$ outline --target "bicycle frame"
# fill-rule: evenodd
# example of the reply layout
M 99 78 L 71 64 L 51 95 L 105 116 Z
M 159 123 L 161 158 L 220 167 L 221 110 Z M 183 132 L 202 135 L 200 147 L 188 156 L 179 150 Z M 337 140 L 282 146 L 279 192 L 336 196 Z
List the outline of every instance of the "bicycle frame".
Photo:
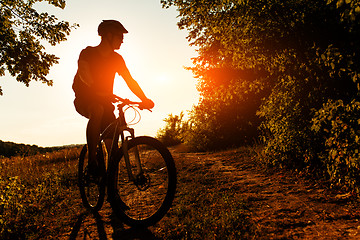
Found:
M 113 211 L 124 223 L 132 227 L 147 227 L 153 225 L 163 218 L 170 208 L 176 193 L 176 168 L 174 160 L 169 150 L 158 140 L 152 137 L 146 136 L 135 137 L 134 130 L 126 121 L 125 114 L 128 108 L 133 108 L 135 112 L 135 119 L 144 105 L 124 99 L 119 99 L 118 110 L 120 115 L 100 134 L 100 140 L 96 147 L 96 157 L 98 161 L 100 174 L 95 176 L 89 169 L 89 149 L 88 145 L 84 145 L 80 153 L 78 169 L 78 175 L 80 195 L 85 208 L 93 212 L 99 211 L 103 205 L 106 195 Z
M 136 104 L 135 102 L 124 103 L 124 102 L 117 105 L 119 112 L 119 117 L 106 128 L 101 135 L 101 139 L 110 139 L 111 134 L 113 134 L 112 138 L 111 136 L 112 142 L 111 149 L 108 160 L 110 161 L 115 161 L 114 157 L 116 156 L 116 152 L 120 149 L 122 149 L 129 178 L 129 180 L 135 182 L 137 176 L 143 174 L 143 169 L 142 171 L 141 163 L 138 150 L 135 147 L 135 162 L 137 170 L 135 177 L 131 169 L 130 160 L 128 150 L 128 143 L 129 139 L 135 138 L 134 129 L 129 127 L 126 121 L 124 112 L 123 108 L 127 105 L 130 105 L 131 103 Z M 125 137 L 125 132 L 127 132 L 131 135 Z M 119 148 L 119 137 L 121 140 L 121 145 Z

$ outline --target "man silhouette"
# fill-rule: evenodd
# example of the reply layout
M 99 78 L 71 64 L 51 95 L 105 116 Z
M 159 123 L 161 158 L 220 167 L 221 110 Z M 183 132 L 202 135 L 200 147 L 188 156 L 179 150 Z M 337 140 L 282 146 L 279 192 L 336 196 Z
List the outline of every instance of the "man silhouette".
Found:
M 132 77 L 128 69 L 122 56 L 114 51 L 121 48 L 120 47 L 123 42 L 124 34 L 128 32 L 121 23 L 115 20 L 103 20 L 98 27 L 98 33 L 101 37 L 101 41 L 99 45 L 94 47 L 89 46 L 81 51 L 78 61 L 78 69 L 73 82 L 73 89 L 75 93 L 74 105 L 78 113 L 89 119 L 86 131 L 86 135 L 88 147 L 89 169 L 90 174 L 97 175 L 96 146 L 99 140 L 101 131 L 110 123 L 115 120 L 114 107 L 112 103 L 118 101 L 117 97 L 113 93 L 113 88 L 115 73 L 119 74 L 124 80 L 131 91 L 142 101 L 141 108 L 150 109 L 154 107 L 153 101 L 147 98 L 138 84 Z M 107 139 L 105 142 L 108 150 L 111 143 L 111 139 Z

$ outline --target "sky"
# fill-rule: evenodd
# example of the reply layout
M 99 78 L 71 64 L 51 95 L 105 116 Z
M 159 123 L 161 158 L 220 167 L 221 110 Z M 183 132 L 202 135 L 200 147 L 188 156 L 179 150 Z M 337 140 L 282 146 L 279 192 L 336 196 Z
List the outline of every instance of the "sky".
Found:
M 104 19 L 115 19 L 120 21 L 129 32 L 124 38 L 124 42 L 117 52 L 122 55 L 131 74 L 141 87 L 147 96 L 155 102 L 155 107 L 152 112 L 146 111 L 141 111 L 141 121 L 134 126 L 136 136 L 144 135 L 155 136 L 158 130 L 165 126 L 164 118 L 171 114 L 178 114 L 182 111 L 187 112 L 198 100 L 198 93 L 196 89 L 196 81 L 190 71 L 183 68 L 192 65 L 191 58 L 197 56 L 194 48 L 190 47 L 186 39 L 187 34 L 186 30 L 179 30 L 176 24 L 178 20 L 176 8 L 163 9 L 159 0 L 67 0 L 65 10 L 59 9 L 43 2 L 36 5 L 36 9 L 40 12 L 45 11 L 56 16 L 59 20 L 63 20 L 79 24 L 78 28 L 73 30 L 66 41 L 54 46 L 45 43 L 46 52 L 55 54 L 59 58 L 59 63 L 53 66 L 48 76 L 54 83 L 52 87 L 38 82 L 31 82 L 29 88 L 17 81 L 8 74 L 0 78 L 0 84 L 4 94 L 0 98 L 0 140 L 19 143 L 32 144 L 44 147 L 86 143 L 85 133 L 87 120 L 76 112 L 73 105 L 74 95 L 71 87 L 77 68 L 77 61 L 80 51 L 87 46 L 96 46 L 100 41 L 97 31 L 98 24 Z M 114 94 L 133 100 L 139 100 L 128 89 L 122 78 L 117 76 L 115 80 Z

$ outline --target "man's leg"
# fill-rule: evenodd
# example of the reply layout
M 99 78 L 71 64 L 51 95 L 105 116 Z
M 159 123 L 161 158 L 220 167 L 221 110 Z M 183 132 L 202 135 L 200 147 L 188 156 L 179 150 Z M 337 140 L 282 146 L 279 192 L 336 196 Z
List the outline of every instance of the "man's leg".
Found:
M 104 103 L 103 124 L 106 125 L 102 127 L 106 128 L 107 127 L 116 120 L 116 118 L 114 114 L 114 107 L 112 103 L 110 102 L 106 102 L 108 103 Z M 114 133 L 115 127 L 112 127 L 110 135 L 109 134 L 105 140 L 104 138 L 104 142 L 106 147 L 108 159 L 108 161 L 111 154 L 111 150 L 113 139 L 112 140 Z
M 96 173 L 97 168 L 98 164 L 96 160 L 96 147 L 100 137 L 101 125 L 102 118 L 104 110 L 102 106 L 98 104 L 95 104 L 89 107 L 90 115 L 89 120 L 87 125 L 86 134 L 88 147 L 89 165 L 91 171 L 94 171 L 91 173 Z
M 112 141 L 114 141 L 110 138 L 106 139 L 104 139 L 105 144 L 108 156 L 109 159 L 111 153 Z

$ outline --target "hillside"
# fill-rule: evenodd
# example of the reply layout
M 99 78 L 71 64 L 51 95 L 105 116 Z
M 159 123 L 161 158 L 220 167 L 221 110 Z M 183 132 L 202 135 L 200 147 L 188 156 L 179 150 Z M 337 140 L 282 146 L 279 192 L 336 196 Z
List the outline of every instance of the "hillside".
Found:
M 1 141 L 0 139 L 0 157 L 4 157 L 23 156 L 31 156 L 39 153 L 43 153 L 57 151 L 68 147 L 70 146 L 50 147 L 40 147 L 36 145 L 22 144 L 6 141 Z

